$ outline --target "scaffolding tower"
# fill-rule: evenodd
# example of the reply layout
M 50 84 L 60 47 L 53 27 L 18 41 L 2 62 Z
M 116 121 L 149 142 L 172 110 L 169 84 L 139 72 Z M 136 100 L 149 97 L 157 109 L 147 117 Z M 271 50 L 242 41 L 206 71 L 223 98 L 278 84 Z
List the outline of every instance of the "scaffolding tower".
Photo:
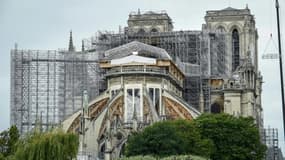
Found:
M 21 50 L 15 49 L 11 51 L 11 101 L 10 105 L 11 123 L 17 126 L 21 134 L 25 133 L 38 126 L 44 131 L 52 128 L 73 113 L 81 108 L 83 101 L 83 91 L 87 88 L 90 99 L 95 98 L 98 94 L 104 90 L 104 82 L 102 78 L 98 63 L 98 55 L 89 51 L 83 52 L 51 51 L 27 50 Z
M 262 130 L 261 135 L 262 142 L 267 146 L 266 158 L 264 159 L 269 160 L 283 160 L 283 156 L 281 151 L 279 147 L 278 130 L 277 128 L 270 128 L 270 127 Z

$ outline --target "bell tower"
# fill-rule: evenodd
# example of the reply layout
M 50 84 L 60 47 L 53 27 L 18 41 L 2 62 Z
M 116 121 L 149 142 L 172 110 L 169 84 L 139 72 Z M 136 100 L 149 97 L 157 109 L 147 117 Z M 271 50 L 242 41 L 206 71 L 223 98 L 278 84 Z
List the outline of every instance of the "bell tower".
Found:
M 143 13 L 142 14 L 140 10 L 137 11 L 139 12 L 134 12 L 130 13 L 128 21 L 128 26 L 127 28 L 129 33 L 136 33 L 141 34 L 148 33 L 161 32 L 165 32 L 172 31 L 173 29 L 173 24 L 171 19 L 165 11 L 156 12 L 150 11 Z
M 224 62 L 230 73 L 234 72 L 248 57 L 247 53 L 251 53 L 250 57 L 249 57 L 251 61 L 254 66 L 256 72 L 258 69 L 258 56 L 257 43 L 258 37 L 257 30 L 255 26 L 255 20 L 254 15 L 252 15 L 250 11 L 246 5 L 246 9 L 237 9 L 229 7 L 221 10 L 215 10 L 207 11 L 205 18 L 206 24 L 203 29 L 210 33 L 223 33 L 225 36 L 226 50 L 225 52 L 227 60 Z

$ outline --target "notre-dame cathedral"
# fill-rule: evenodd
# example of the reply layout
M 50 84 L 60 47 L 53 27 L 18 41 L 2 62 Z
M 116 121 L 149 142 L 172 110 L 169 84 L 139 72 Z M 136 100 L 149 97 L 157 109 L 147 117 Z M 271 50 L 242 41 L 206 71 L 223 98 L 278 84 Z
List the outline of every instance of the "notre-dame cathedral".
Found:
M 113 159 L 119 156 L 124 145 L 129 135 L 136 131 L 142 130 L 146 126 L 158 121 L 181 118 L 190 120 L 194 119 L 203 112 L 218 113 L 226 113 L 238 116 L 253 116 L 259 128 L 263 129 L 263 121 L 261 101 L 262 77 L 258 69 L 258 52 L 257 48 L 258 34 L 255 25 L 255 19 L 248 8 L 242 9 L 229 8 L 207 11 L 205 17 L 205 23 L 200 31 L 183 30 L 175 32 L 172 20 L 166 12 L 143 12 L 139 11 L 130 13 L 128 20 L 128 26 L 116 33 L 107 32 L 99 34 L 95 37 L 84 41 L 82 51 L 75 54 L 97 54 L 101 79 L 98 83 L 105 88 L 94 98 L 90 98 L 86 91 L 83 100 L 83 109 L 78 110 L 62 122 L 64 131 L 81 133 L 80 146 L 80 151 L 84 151 L 102 159 Z M 76 52 L 73 49 L 65 52 Z M 69 48 L 73 48 L 71 42 Z
M 258 33 L 255 24 L 255 16 L 251 14 L 250 10 L 247 6 L 243 9 L 237 9 L 229 7 L 221 10 L 211 10 L 206 12 L 205 19 L 205 24 L 202 25 L 202 31 L 196 31 L 187 30 L 179 31 L 174 31 L 173 21 L 166 12 L 154 12 L 150 11 L 143 13 L 139 10 L 136 12 L 131 12 L 128 19 L 128 26 L 118 34 L 104 33 L 99 34 L 97 40 L 92 41 L 91 47 L 97 49 L 98 53 L 105 50 L 110 49 L 135 40 L 150 45 L 165 49 L 175 61 L 176 65 L 182 69 L 186 76 L 183 88 L 183 98 L 194 107 L 202 112 L 209 112 L 216 113 L 223 112 L 239 116 L 253 116 L 261 128 L 263 123 L 262 114 L 261 98 L 262 76 L 258 69 Z
M 113 128 L 117 125 L 126 125 L 130 128 L 140 128 L 140 124 L 149 124 L 156 121 L 169 118 L 181 118 L 192 119 L 204 112 L 218 113 L 223 112 L 238 116 L 250 116 L 254 117 L 258 126 L 263 128 L 263 121 L 261 101 L 262 77 L 258 67 L 258 37 L 254 16 L 247 7 L 243 9 L 236 9 L 228 7 L 224 9 L 207 11 L 205 17 L 205 24 L 202 24 L 200 31 L 186 30 L 174 30 L 173 22 L 170 16 L 165 11 L 157 12 L 150 11 L 146 12 L 137 11 L 129 14 L 126 27 L 120 29 L 118 33 L 108 32 L 99 32 L 96 36 L 83 40 L 81 51 L 75 50 L 71 35 L 68 50 L 45 51 L 13 49 L 11 55 L 11 125 L 16 124 L 21 133 L 28 132 L 40 121 L 44 131 L 63 122 L 67 131 L 79 131 L 82 106 L 88 111 L 85 116 L 90 116 L 104 122 L 104 111 L 110 105 L 114 106 L 110 115 L 114 121 L 95 126 L 96 134 L 103 137 L 98 144 L 86 144 L 85 147 L 96 150 L 96 154 L 108 144 L 109 150 L 116 142 L 106 142 L 104 138 L 104 129 Z M 127 136 L 126 132 L 122 131 L 122 137 Z M 127 120 L 132 123 L 123 123 Z

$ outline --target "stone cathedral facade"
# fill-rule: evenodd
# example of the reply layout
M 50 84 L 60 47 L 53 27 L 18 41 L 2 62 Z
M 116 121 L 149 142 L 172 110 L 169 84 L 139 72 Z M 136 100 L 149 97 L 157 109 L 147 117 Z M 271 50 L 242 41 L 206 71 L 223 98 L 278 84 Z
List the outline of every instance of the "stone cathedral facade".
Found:
M 113 159 L 119 156 L 128 136 L 133 132 L 139 131 L 155 122 L 170 119 L 185 119 L 192 120 L 204 112 L 217 113 L 226 113 L 238 116 L 253 116 L 259 128 L 263 128 L 262 106 L 261 102 L 262 78 L 258 68 L 258 34 L 255 25 L 255 19 L 248 8 L 242 9 L 235 9 L 230 7 L 220 10 L 206 11 L 205 22 L 201 31 L 174 31 L 173 21 L 166 12 L 134 12 L 129 15 L 128 24 L 121 33 L 114 34 L 108 33 L 99 35 L 97 39 L 90 44 L 88 50 L 96 51 L 99 56 L 99 64 L 104 73 L 104 79 L 106 83 L 105 91 L 94 99 L 85 101 L 83 109 L 78 111 L 63 121 L 63 129 L 68 132 L 75 132 L 80 133 L 81 142 L 80 147 L 80 152 L 92 157 L 98 157 L 104 159 Z
M 212 89 L 211 92 L 211 112 L 215 112 L 220 110 L 226 113 L 239 116 L 251 116 L 255 118 L 260 128 L 263 128 L 262 104 L 261 105 L 262 77 L 258 67 L 258 34 L 255 25 L 255 19 L 248 8 L 239 10 L 230 7 L 223 10 L 217 11 L 207 11 L 205 18 L 206 23 L 203 27 L 203 32 L 210 32 L 208 33 L 219 32 L 224 33 L 223 37 L 225 44 L 225 52 L 217 53 L 217 61 L 221 61 L 224 62 L 224 67 L 228 69 L 225 72 L 225 77 L 221 77 L 211 78 Z

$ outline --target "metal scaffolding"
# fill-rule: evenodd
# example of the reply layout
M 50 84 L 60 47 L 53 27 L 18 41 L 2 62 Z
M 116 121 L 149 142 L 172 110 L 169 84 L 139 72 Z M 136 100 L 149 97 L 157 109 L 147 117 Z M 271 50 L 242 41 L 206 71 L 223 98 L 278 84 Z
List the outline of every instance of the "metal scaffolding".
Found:
M 38 125 L 41 130 L 47 130 L 53 127 L 68 116 L 72 114 L 76 111 L 81 108 L 83 101 L 83 91 L 88 90 L 90 99 L 95 98 L 100 92 L 104 90 L 104 84 L 98 64 L 98 55 L 91 52 L 78 52 L 56 51 L 21 50 L 15 49 L 11 51 L 11 101 L 10 105 L 11 123 L 17 125 L 21 133 L 25 133 Z
M 184 83 L 183 97 L 187 102 L 197 109 L 199 109 L 200 99 L 201 93 L 204 97 L 203 101 L 204 111 L 209 112 L 210 102 L 210 88 L 209 79 L 213 76 L 224 76 L 229 74 L 229 69 L 227 63 L 229 63 L 229 58 L 226 53 L 225 34 L 220 32 L 212 33 L 197 31 L 170 31 L 167 32 L 132 33 L 128 32 L 122 33 L 104 32 L 98 32 L 95 36 L 85 40 L 89 50 L 95 50 L 103 54 L 107 50 L 133 41 L 137 41 L 155 46 L 166 50 L 175 62 L 184 73 L 186 76 Z
M 232 72 L 229 68 L 232 64 L 230 54 L 225 42 L 226 35 L 222 32 L 218 31 L 214 33 L 208 31 L 204 29 L 201 31 L 172 31 L 172 20 L 168 29 L 162 32 L 133 32 L 127 27 L 118 33 L 110 32 L 99 32 L 94 36 L 88 39 L 83 40 L 84 45 L 81 52 L 75 52 L 72 39 L 72 32 L 70 32 L 69 51 L 47 51 L 21 50 L 15 49 L 11 51 L 11 124 L 16 124 L 22 134 L 34 128 L 36 125 L 40 125 L 43 130 L 47 130 L 55 125 L 76 111 L 82 106 L 83 100 L 83 91 L 87 89 L 90 101 L 106 89 L 106 85 L 104 79 L 104 73 L 99 67 L 98 60 L 104 59 L 113 48 L 135 41 L 158 47 L 154 52 L 167 52 L 180 69 L 184 72 L 186 78 L 183 87 L 183 98 L 191 105 L 195 108 L 204 112 L 210 112 L 211 96 L 211 86 L 210 81 L 212 77 L 226 77 Z M 135 24 L 130 22 L 134 26 Z
M 76 111 L 82 106 L 83 101 L 83 91 L 87 89 L 91 100 L 107 88 L 104 79 L 104 73 L 100 69 L 97 61 L 105 57 L 105 51 L 113 48 L 133 41 L 137 41 L 155 46 L 166 50 L 175 62 L 184 73 L 186 77 L 183 89 L 183 96 L 186 101 L 197 109 L 207 112 L 209 112 L 211 92 L 210 79 L 213 76 L 222 76 L 227 74 L 229 69 L 227 68 L 228 58 L 226 54 L 225 38 L 223 34 L 219 33 L 208 33 L 200 31 L 170 31 L 172 32 L 136 33 L 115 33 L 109 32 L 103 33 L 99 33 L 94 37 L 84 40 L 85 50 L 81 52 L 69 51 L 49 51 L 21 50 L 15 49 L 11 51 L 11 124 L 16 124 L 19 128 L 21 133 L 28 131 L 38 124 L 44 130 L 49 129 Z M 199 108 L 202 102 L 203 109 Z
M 261 134 L 261 139 L 264 145 L 265 144 L 267 147 L 266 160 L 283 160 L 282 152 L 281 151 L 279 147 L 278 130 L 277 128 L 265 128 L 267 129 L 262 129 Z

